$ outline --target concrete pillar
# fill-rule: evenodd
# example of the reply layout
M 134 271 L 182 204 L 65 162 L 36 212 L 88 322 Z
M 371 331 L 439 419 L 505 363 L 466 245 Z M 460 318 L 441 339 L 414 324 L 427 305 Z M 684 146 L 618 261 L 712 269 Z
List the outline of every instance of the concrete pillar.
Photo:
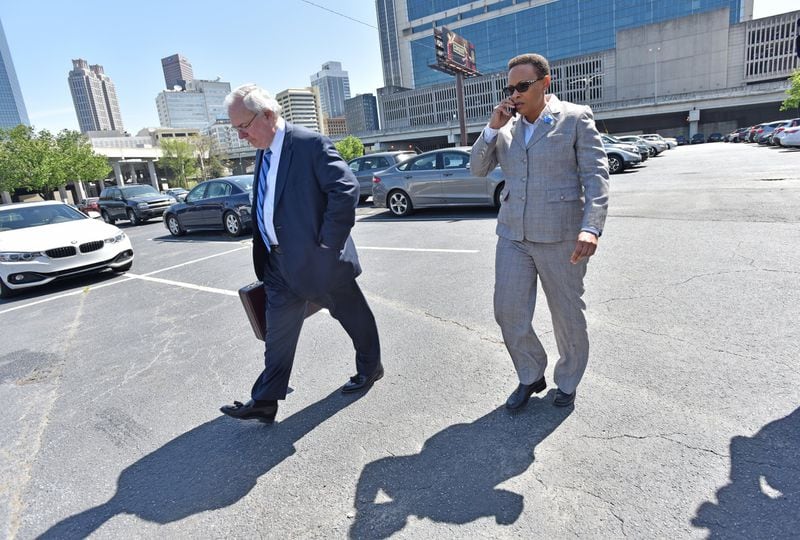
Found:
M 689 128 L 689 139 L 695 134 L 699 132 L 700 110 L 694 108 L 688 112 Z
M 148 160 L 147 163 L 148 171 L 150 178 L 152 184 L 156 190 L 160 192 L 161 189 L 154 165 L 154 162 Z
M 100 180 L 96 182 L 96 186 L 97 196 L 99 196 L 105 188 L 104 180 Z
M 131 179 L 132 183 L 138 183 L 138 177 L 136 171 L 136 165 L 133 163 L 129 163 L 129 167 L 131 176 Z
M 12 202 L 11 196 L 9 192 L 5 191 L 3 191 L 0 195 L 3 204 L 11 204 Z
M 112 166 L 118 186 L 124 186 L 124 181 L 121 170 L 120 163 L 117 161 L 112 161 Z
M 64 187 L 63 185 L 58 187 L 58 191 L 60 198 L 61 201 L 66 203 L 70 203 L 71 202 L 65 186 Z
M 87 193 L 83 183 L 82 181 L 75 181 L 74 184 L 77 194 L 78 202 L 83 199 L 87 197 Z

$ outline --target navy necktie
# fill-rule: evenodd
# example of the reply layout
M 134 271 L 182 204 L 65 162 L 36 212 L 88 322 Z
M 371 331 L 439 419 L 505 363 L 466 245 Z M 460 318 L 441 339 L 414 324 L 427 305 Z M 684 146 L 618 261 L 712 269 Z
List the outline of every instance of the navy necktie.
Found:
M 267 188 L 267 176 L 270 166 L 271 152 L 268 148 L 264 153 L 257 186 L 257 196 L 258 204 L 256 208 L 256 219 L 258 228 L 268 250 L 271 243 L 267 234 L 264 219 L 264 212 L 263 210 Z

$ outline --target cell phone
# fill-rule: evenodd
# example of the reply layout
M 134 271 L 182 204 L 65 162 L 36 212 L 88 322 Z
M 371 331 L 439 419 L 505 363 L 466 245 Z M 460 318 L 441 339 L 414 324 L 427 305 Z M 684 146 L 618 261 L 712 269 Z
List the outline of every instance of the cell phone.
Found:
M 517 113 L 517 111 L 515 107 L 507 107 L 507 114 L 512 117 L 515 117 Z

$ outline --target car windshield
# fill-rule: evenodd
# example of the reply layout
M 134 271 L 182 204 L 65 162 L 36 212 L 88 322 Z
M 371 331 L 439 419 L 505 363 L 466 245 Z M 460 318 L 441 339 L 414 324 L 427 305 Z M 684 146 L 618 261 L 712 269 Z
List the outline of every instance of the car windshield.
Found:
M 144 195 L 159 194 L 152 186 L 133 186 L 123 188 L 123 191 L 126 197 L 135 197 Z
M 0 209 L 0 231 L 42 226 L 57 223 L 86 219 L 91 219 L 82 213 L 65 204 L 54 204 L 52 205 L 41 205 L 17 208 L 13 207 L 6 209 Z

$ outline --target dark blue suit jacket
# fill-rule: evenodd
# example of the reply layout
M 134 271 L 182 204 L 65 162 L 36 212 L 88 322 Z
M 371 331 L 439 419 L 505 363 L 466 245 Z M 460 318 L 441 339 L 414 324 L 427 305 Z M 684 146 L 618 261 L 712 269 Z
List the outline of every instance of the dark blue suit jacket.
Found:
M 355 221 L 355 212 L 359 199 L 359 184 L 349 167 L 339 154 L 329 139 L 315 132 L 287 122 L 276 180 L 273 221 L 278 242 L 281 248 L 287 283 L 293 292 L 306 299 L 319 299 L 338 284 L 353 279 L 362 272 L 350 233 Z M 263 281 L 267 254 L 267 249 L 255 222 L 253 228 L 253 262 L 256 275 Z M 262 202 L 258 199 L 257 183 L 262 162 L 263 150 L 259 150 L 256 155 L 253 213 Z M 322 248 L 319 244 L 327 245 L 330 249 Z

